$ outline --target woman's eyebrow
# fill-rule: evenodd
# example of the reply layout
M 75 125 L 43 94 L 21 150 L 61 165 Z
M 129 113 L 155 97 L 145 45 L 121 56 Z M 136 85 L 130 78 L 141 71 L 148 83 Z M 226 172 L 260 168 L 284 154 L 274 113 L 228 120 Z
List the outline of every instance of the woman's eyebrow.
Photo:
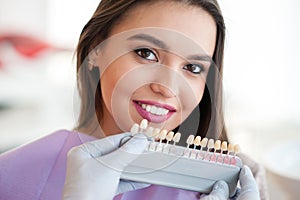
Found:
M 127 40 L 140 40 L 149 42 L 157 46 L 162 49 L 166 50 L 168 49 L 167 45 L 163 41 L 158 39 L 153 36 L 147 34 L 141 33 L 129 37 Z M 200 54 L 202 55 L 192 55 L 187 57 L 188 60 L 198 60 L 212 62 L 212 58 L 210 56 L 203 54 L 204 55 Z
M 167 49 L 167 45 L 162 41 L 150 35 L 141 33 L 142 34 L 137 34 L 132 36 L 127 39 L 128 40 L 143 40 L 151 43 L 157 46 L 162 49 Z
M 196 55 L 188 56 L 187 59 L 190 60 L 198 60 L 212 62 L 213 61 L 211 57 L 208 55 L 202 54 L 204 55 Z

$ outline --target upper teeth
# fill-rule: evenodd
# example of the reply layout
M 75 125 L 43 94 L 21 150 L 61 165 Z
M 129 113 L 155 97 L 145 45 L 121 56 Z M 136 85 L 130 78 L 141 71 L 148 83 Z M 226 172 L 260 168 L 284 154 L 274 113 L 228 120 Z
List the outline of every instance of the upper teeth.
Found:
M 147 110 L 145 111 L 152 113 L 150 114 L 160 115 L 164 115 L 168 114 L 169 110 L 168 110 L 164 108 L 158 107 L 153 105 L 149 105 L 141 103 L 139 103 L 143 109 Z

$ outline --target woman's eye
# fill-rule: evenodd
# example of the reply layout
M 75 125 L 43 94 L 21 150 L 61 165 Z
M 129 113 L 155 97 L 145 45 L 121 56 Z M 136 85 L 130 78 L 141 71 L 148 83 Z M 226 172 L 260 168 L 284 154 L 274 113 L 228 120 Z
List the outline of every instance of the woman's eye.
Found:
M 137 55 L 143 58 L 148 60 L 157 62 L 158 60 L 155 54 L 152 50 L 145 48 L 141 48 L 143 49 L 138 49 L 134 50 Z
M 199 74 L 203 71 L 203 67 L 201 65 L 197 64 L 188 64 L 184 66 L 183 69 L 187 70 L 194 74 Z

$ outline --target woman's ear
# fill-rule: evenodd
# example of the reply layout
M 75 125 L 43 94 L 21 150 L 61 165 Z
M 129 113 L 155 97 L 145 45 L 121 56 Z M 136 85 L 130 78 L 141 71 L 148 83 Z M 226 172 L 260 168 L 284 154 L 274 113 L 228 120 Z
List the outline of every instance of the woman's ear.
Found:
M 94 68 L 92 67 L 97 67 L 98 52 L 98 48 L 97 47 L 95 48 L 89 53 L 88 58 L 88 68 L 90 71 Z

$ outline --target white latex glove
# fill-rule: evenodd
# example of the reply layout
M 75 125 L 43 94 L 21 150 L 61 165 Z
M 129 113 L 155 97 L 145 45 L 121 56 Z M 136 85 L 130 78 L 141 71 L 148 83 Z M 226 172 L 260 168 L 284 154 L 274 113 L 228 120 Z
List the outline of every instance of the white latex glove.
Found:
M 241 184 L 241 189 L 237 191 L 237 193 L 233 199 L 240 200 L 260 200 L 259 191 L 255 180 L 251 171 L 249 167 L 245 165 L 242 169 L 239 176 L 240 186 Z M 205 195 L 201 200 L 225 200 L 229 199 L 229 189 L 227 183 L 224 181 L 217 181 L 213 187 L 212 191 L 209 195 Z
M 83 144 L 74 148 L 69 151 L 67 161 L 67 171 L 63 194 L 63 199 L 66 200 L 103 200 L 111 200 L 116 194 L 148 186 L 148 184 L 145 184 L 127 181 L 120 181 L 120 176 L 124 168 L 144 151 L 148 143 L 146 137 L 143 135 L 138 134 L 129 140 L 123 145 L 119 147 L 123 138 L 130 136 L 130 133 L 123 133 Z

